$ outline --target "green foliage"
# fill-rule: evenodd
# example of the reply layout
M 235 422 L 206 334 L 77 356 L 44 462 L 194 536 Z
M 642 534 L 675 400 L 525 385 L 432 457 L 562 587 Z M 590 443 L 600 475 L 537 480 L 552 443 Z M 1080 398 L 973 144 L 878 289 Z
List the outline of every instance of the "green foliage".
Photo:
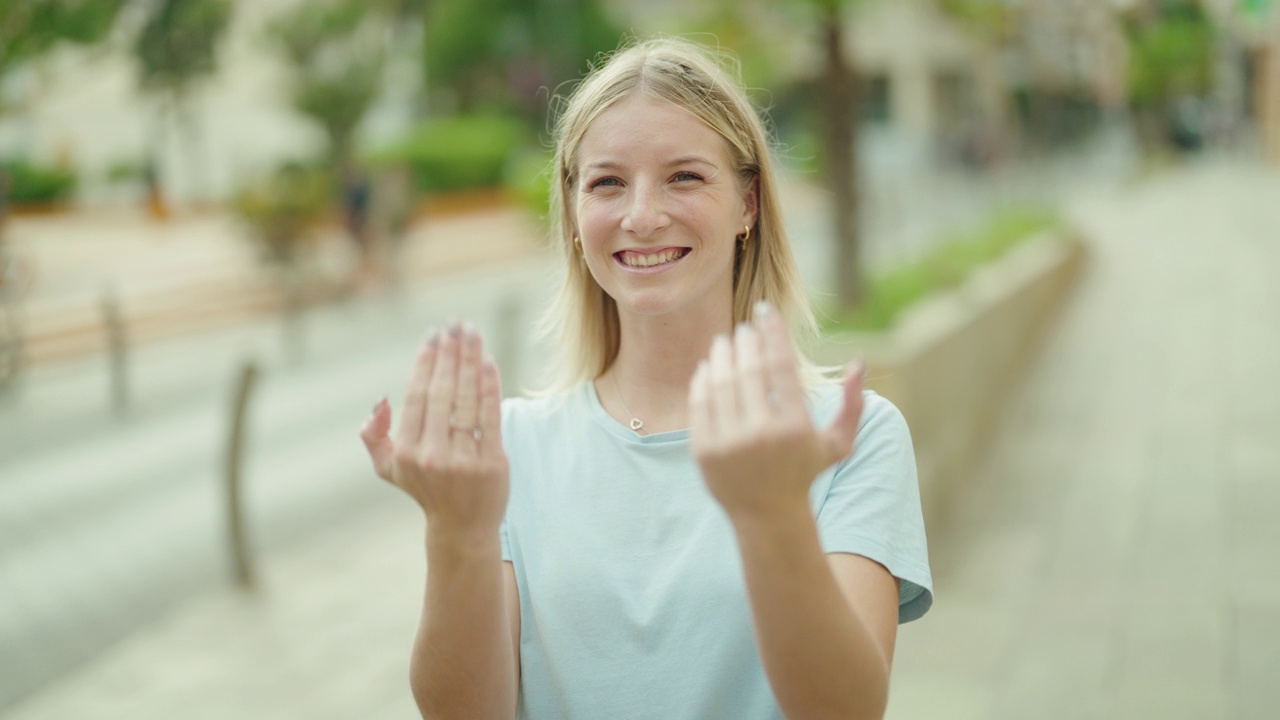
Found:
M 941 0 L 940 6 L 943 11 L 974 33 L 1000 41 L 1011 39 L 1017 33 L 1020 19 L 1019 13 L 1026 10 L 1025 6 L 1013 4 L 999 0 Z
M 443 191 L 502 186 L 505 180 L 507 164 L 528 134 L 525 123 L 509 116 L 488 115 L 484 116 L 462 116 L 429 121 L 412 130 L 403 141 L 373 156 L 375 164 L 407 164 L 411 169 L 416 190 L 424 191 Z
M 141 82 L 144 89 L 161 89 L 176 93 L 184 92 L 195 79 L 212 75 L 216 70 L 216 54 L 218 42 L 227 29 L 231 17 L 232 5 L 228 0 L 161 0 L 147 19 L 138 38 L 135 50 L 140 69 Z
M 233 211 L 247 227 L 268 262 L 288 266 L 297 261 L 314 242 L 313 230 L 329 210 L 334 192 L 334 179 L 331 172 L 303 166 L 287 166 L 250 184 L 237 193 L 232 202 Z
M 368 5 L 357 0 L 341 0 L 334 2 L 302 3 L 270 24 L 267 33 L 293 70 L 293 107 L 322 126 L 329 138 L 335 161 L 342 163 L 348 159 L 355 130 L 379 93 L 385 61 L 384 38 L 385 24 L 389 19 L 378 6 Z
M 550 220 L 551 184 L 553 168 L 553 157 L 550 151 L 525 149 L 517 152 L 507 163 L 505 174 L 505 184 L 509 191 L 516 197 L 537 217 L 544 220 Z
M 114 25 L 118 12 L 127 0 L 0 0 L 0 78 L 11 68 L 45 53 L 61 42 L 84 44 L 95 43 L 104 37 Z
M 434 85 L 451 89 L 464 113 L 515 106 L 534 107 L 535 99 L 526 88 L 515 89 L 511 77 L 517 74 L 539 76 L 537 84 L 553 88 L 584 73 L 589 59 L 616 48 L 622 31 L 605 16 L 600 0 L 436 0 L 426 14 L 424 52 L 426 74 Z
M 850 330 L 871 331 L 885 330 L 892 326 L 899 313 L 914 303 L 938 291 L 958 286 L 977 268 L 1000 257 L 1015 245 L 1059 223 L 1052 211 L 1038 208 L 1008 208 L 994 213 L 975 231 L 946 240 L 935 250 L 919 260 L 869 278 L 863 303 L 851 313 L 824 318 L 824 331 Z
M 75 174 L 71 170 L 37 166 L 25 161 L 20 160 L 3 164 L 0 168 L 7 177 L 9 202 L 16 204 L 24 203 L 39 204 L 68 200 L 75 189 L 77 181 Z
M 1161 107 L 1180 94 L 1203 95 L 1212 84 L 1215 32 L 1211 19 L 1198 5 L 1183 0 L 1179 2 L 1167 2 L 1163 12 L 1154 16 L 1131 17 L 1125 25 L 1130 41 L 1129 85 L 1133 102 L 1137 107 Z

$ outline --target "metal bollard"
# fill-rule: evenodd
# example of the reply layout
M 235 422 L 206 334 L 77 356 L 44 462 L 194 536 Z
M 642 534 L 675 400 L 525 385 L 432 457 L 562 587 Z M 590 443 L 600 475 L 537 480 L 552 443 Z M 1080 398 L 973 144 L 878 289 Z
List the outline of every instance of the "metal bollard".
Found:
M 247 409 L 258 374 L 258 367 L 256 361 L 248 360 L 242 364 L 238 376 L 232 410 L 230 434 L 227 449 L 225 470 L 224 503 L 227 520 L 229 547 L 236 585 L 243 589 L 251 590 L 256 587 L 256 576 L 244 514 L 242 470 L 245 441 Z
M 108 285 L 103 289 L 102 306 L 107 343 L 109 366 L 109 382 L 113 411 L 119 416 L 126 414 L 129 408 L 128 370 L 127 363 L 128 358 L 127 337 L 119 300 L 113 285 Z

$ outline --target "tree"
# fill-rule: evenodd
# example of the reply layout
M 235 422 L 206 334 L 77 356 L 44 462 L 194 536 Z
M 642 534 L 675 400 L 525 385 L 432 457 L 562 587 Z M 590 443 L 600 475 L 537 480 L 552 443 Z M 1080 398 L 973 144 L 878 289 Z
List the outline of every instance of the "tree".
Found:
M 1162 0 L 1154 5 L 1133 10 L 1125 18 L 1126 31 L 1130 41 L 1129 87 L 1131 101 L 1148 146 L 1155 145 L 1167 129 L 1177 132 L 1177 127 L 1165 128 L 1166 124 L 1179 125 L 1176 102 L 1190 98 L 1199 98 L 1206 94 L 1212 85 L 1216 35 L 1212 20 L 1199 4 L 1186 0 Z M 1198 135 L 1198 129 L 1186 128 Z
M 858 74 L 851 64 L 850 44 L 844 29 L 843 12 L 845 3 L 838 0 L 814 0 L 820 9 L 820 23 L 823 45 L 823 67 L 819 80 L 822 114 L 822 135 L 826 158 L 825 165 L 828 186 L 832 194 L 835 250 L 836 296 L 841 309 L 855 308 L 864 297 L 860 231 L 858 226 L 860 202 L 858 175 L 857 133 L 859 113 L 858 102 Z
M 186 126 L 190 147 L 195 148 L 198 143 L 197 119 L 190 107 L 190 98 L 197 85 L 213 75 L 217 68 L 217 49 L 231 18 L 232 6 L 229 0 L 155 0 L 136 42 L 135 55 L 138 62 L 140 86 L 143 90 L 157 94 L 162 100 L 158 122 L 161 127 L 170 118 L 178 119 Z M 158 132 L 152 137 L 158 146 L 165 133 Z M 193 170 L 203 165 L 199 160 L 191 162 Z M 153 157 L 152 172 L 156 171 Z
M 0 90 L 11 72 L 29 62 L 34 61 L 62 43 L 86 45 L 98 42 L 109 33 L 125 0 L 0 0 Z M 4 163 L 0 162 L 0 243 L 7 218 L 7 193 L 13 182 Z M 0 116 L 6 110 L 0 96 Z
M 386 35 L 396 15 L 389 11 L 412 8 L 407 4 L 385 1 L 372 5 L 356 0 L 337 0 L 329 2 L 301 4 L 271 24 L 268 33 L 289 64 L 293 75 L 292 101 L 294 108 L 320 126 L 328 141 L 328 159 L 337 170 L 347 224 L 366 264 L 369 260 L 370 247 L 366 217 L 369 201 L 369 183 L 361 174 L 355 159 L 355 135 L 360 123 L 379 94 L 386 61 Z
M 623 32 L 605 14 L 598 0 L 437 0 L 426 15 L 425 62 L 429 79 L 435 86 L 449 89 L 463 114 L 485 109 L 514 107 L 534 117 L 546 106 L 537 99 L 537 90 L 578 78 L 586 69 L 588 59 L 616 48 Z
M 8 72 L 26 62 L 42 55 L 63 42 L 86 45 L 98 42 L 110 31 L 125 0 L 6 0 L 0 3 L 0 83 L 4 80 Z

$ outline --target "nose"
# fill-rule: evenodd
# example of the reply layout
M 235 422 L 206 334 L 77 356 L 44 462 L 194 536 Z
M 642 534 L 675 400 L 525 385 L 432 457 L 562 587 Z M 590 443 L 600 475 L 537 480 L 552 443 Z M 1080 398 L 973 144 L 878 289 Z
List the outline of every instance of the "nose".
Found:
M 648 183 L 637 183 L 633 187 L 629 203 L 621 223 L 622 230 L 641 238 L 647 238 L 666 227 L 670 220 L 665 208 L 664 201 L 660 188 Z

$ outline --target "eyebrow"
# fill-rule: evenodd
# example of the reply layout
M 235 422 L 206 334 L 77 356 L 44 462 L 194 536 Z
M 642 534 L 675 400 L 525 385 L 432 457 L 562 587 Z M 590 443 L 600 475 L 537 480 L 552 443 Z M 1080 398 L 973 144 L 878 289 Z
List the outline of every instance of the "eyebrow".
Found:
M 664 165 L 668 167 L 693 163 L 698 163 L 714 167 L 714 163 L 702 156 L 696 155 L 683 155 L 666 162 Z M 608 160 L 590 163 L 585 166 L 586 169 L 605 169 L 607 170 L 618 169 L 622 167 L 618 162 Z

